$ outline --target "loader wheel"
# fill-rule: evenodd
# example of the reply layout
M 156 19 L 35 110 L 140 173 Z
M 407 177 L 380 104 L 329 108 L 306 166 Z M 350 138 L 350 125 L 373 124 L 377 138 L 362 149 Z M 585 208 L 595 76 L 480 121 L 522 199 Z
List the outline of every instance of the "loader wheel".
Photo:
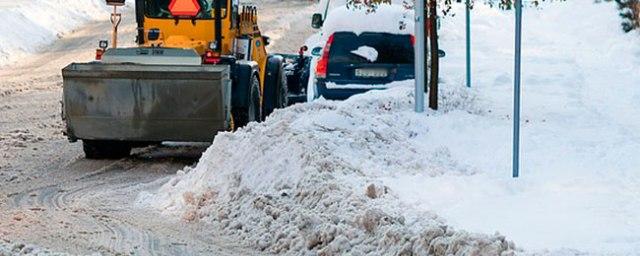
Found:
M 263 107 L 262 111 L 263 115 L 263 121 L 268 116 L 276 109 L 287 107 L 287 101 L 288 91 L 286 75 L 284 71 L 283 60 L 281 56 L 271 56 L 267 65 L 267 71 L 265 79 Z
M 252 84 L 248 100 L 247 106 L 241 107 L 233 108 L 232 113 L 234 119 L 234 123 L 235 129 L 246 126 L 249 122 L 260 121 L 261 114 L 260 101 L 259 81 L 257 76 L 253 76 L 251 84 Z
M 123 158 L 129 156 L 132 148 L 131 144 L 126 142 L 114 141 L 105 141 L 87 140 L 83 140 L 83 148 L 85 155 L 86 159 L 116 159 Z

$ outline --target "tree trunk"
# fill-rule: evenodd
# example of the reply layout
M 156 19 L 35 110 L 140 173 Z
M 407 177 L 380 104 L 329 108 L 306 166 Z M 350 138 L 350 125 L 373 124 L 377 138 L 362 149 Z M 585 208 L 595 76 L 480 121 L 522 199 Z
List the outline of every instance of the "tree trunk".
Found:
M 634 15 L 634 24 L 636 29 L 640 28 L 640 2 L 639 0 L 635 0 L 633 1 L 632 2 L 632 11 Z
M 436 110 L 438 109 L 438 94 L 439 72 L 439 49 L 438 42 L 437 19 L 437 0 L 429 0 L 429 14 L 427 33 L 429 37 L 430 47 L 431 60 L 431 64 L 429 84 L 429 108 Z

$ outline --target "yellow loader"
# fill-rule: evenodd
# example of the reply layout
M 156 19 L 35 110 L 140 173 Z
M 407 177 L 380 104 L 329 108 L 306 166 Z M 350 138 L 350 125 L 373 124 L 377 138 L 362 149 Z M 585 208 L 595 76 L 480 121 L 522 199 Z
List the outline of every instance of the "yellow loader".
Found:
M 71 142 L 82 140 L 86 158 L 119 158 L 129 155 L 132 148 L 168 141 L 179 142 L 211 142 L 217 132 L 234 130 L 253 121 L 261 121 L 277 108 L 282 108 L 306 98 L 304 91 L 308 80 L 310 58 L 303 55 L 305 47 L 297 54 L 268 54 L 265 47 L 269 44 L 269 38 L 262 35 L 257 24 L 258 16 L 256 6 L 241 6 L 237 0 L 135 0 L 138 47 L 130 48 L 108 48 L 108 42 L 101 40 L 95 61 L 88 63 L 72 63 L 63 69 L 63 118 L 66 124 L 65 133 Z M 107 4 L 114 6 L 113 23 L 115 32 L 120 18 L 115 12 L 116 6 L 124 4 L 124 0 L 107 0 Z

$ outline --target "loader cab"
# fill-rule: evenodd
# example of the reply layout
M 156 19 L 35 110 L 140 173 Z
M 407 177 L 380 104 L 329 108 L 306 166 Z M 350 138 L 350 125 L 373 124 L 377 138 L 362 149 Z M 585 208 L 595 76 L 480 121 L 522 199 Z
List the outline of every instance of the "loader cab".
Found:
M 238 11 L 239 5 L 238 0 L 136 0 L 136 18 L 138 25 L 137 43 L 143 47 L 157 47 L 195 49 L 202 56 L 209 49 L 214 41 L 221 54 L 231 54 L 233 50 L 233 40 L 226 40 L 235 38 L 238 32 Z M 219 38 L 221 42 L 216 42 L 216 4 L 220 3 L 220 20 L 221 26 Z
M 269 39 L 261 34 L 257 24 L 258 16 L 256 6 L 240 6 L 239 0 L 136 0 L 136 15 L 138 26 L 137 42 L 140 47 L 191 49 L 195 50 L 203 59 L 203 64 L 216 64 L 218 61 L 208 61 L 212 55 L 214 59 L 236 59 L 256 62 L 259 67 L 261 83 L 264 83 L 265 71 L 268 57 L 266 49 Z M 248 47 L 238 48 L 243 45 L 248 45 Z

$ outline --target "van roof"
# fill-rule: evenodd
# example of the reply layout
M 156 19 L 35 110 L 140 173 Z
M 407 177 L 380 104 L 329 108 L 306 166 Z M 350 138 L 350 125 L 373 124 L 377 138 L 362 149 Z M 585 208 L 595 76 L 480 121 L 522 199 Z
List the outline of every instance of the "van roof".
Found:
M 393 4 L 381 4 L 373 11 L 367 10 L 366 8 L 358 9 L 351 7 L 344 6 L 335 8 L 328 14 L 322 29 L 323 37 L 327 37 L 331 34 L 337 32 L 352 32 L 359 34 L 366 32 L 379 32 L 395 34 L 414 34 L 414 11 L 401 5 Z

